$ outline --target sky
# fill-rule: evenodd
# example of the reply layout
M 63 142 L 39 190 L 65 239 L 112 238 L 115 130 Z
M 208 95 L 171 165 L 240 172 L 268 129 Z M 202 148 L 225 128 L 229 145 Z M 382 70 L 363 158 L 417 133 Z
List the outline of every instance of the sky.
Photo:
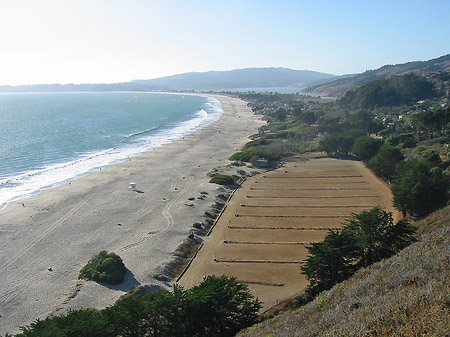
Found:
M 124 82 L 136 79 L 148 79 L 193 71 L 228 70 L 251 67 L 284 67 L 301 70 L 313 70 L 337 75 L 359 73 L 385 65 L 431 59 L 450 53 L 450 0 L 375 0 L 291 0 L 202 0 L 0 0 L 0 85 L 12 85 L 46 83 L 105 83 Z

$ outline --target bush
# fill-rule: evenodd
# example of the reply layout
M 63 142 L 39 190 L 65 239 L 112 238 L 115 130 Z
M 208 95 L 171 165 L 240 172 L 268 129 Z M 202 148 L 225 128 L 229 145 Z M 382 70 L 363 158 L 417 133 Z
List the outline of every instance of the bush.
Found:
M 336 133 L 332 134 L 321 140 L 320 145 L 321 149 L 329 155 L 335 154 L 340 155 L 347 155 L 351 149 L 355 142 L 358 137 L 364 136 L 364 132 L 356 129 L 352 129 L 341 133 Z
M 308 295 L 315 295 L 321 291 L 329 289 L 334 285 L 348 278 L 360 267 L 366 267 L 385 258 L 390 257 L 415 241 L 414 235 L 415 229 L 405 220 L 401 220 L 394 224 L 392 213 L 385 212 L 377 206 L 370 210 L 355 214 L 345 222 L 342 229 L 329 230 L 323 241 L 314 243 L 307 247 L 309 255 L 301 269 L 306 276 L 310 283 L 307 290 Z
M 192 225 L 192 226 L 197 229 L 201 229 L 200 230 L 202 229 L 202 225 L 199 223 L 197 222 Z
M 368 167 L 373 170 L 376 175 L 383 178 L 390 180 L 395 171 L 396 165 L 404 158 L 399 148 L 394 146 L 387 145 L 381 146 L 376 156 L 371 159 L 368 164 Z
M 449 199 L 448 185 L 448 180 L 437 167 L 430 169 L 428 163 L 424 161 L 415 162 L 413 161 L 405 161 L 398 165 L 392 184 L 392 191 L 394 198 L 394 206 L 405 214 L 407 212 L 414 216 L 422 217 L 441 207 L 446 205 Z
M 109 253 L 106 251 L 102 251 L 90 259 L 88 263 L 82 268 L 79 274 L 79 279 L 84 278 L 92 280 L 99 282 L 111 284 L 120 284 L 123 280 L 127 270 L 121 258 L 117 254 L 113 253 Z
M 441 157 L 440 157 L 439 153 L 432 149 L 427 149 L 419 153 L 431 166 L 436 166 L 442 163 Z
M 234 179 L 232 176 L 217 174 L 208 182 L 213 183 L 214 183 L 222 185 L 234 185 L 235 183 Z
M 378 150 L 382 144 L 382 141 L 368 136 L 361 136 L 356 139 L 351 149 L 353 153 L 354 153 L 358 160 L 363 161 L 367 163 L 370 159 L 376 155 Z

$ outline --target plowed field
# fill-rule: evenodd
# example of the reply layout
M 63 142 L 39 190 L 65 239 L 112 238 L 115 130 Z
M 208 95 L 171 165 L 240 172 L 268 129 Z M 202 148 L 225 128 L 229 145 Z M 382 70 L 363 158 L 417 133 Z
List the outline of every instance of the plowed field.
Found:
M 201 282 L 204 276 L 212 274 L 234 276 L 240 281 L 247 283 L 252 293 L 263 301 L 263 310 L 270 308 L 280 301 L 303 291 L 307 285 L 307 281 L 300 271 L 300 267 L 307 255 L 306 245 L 312 242 L 321 241 L 329 228 L 339 228 L 343 221 L 355 213 L 378 206 L 392 212 L 398 220 L 398 214 L 392 209 L 392 196 L 389 188 L 359 162 L 326 158 L 318 159 L 290 158 L 281 168 L 248 179 L 236 192 L 212 232 L 205 242 L 190 266 L 178 282 L 187 288 Z

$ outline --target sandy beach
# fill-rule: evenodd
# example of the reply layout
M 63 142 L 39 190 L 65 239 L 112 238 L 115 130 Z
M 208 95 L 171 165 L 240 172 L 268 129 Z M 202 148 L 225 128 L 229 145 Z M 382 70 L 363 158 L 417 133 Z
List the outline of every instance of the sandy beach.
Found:
M 214 201 L 214 197 L 221 188 L 217 185 L 208 183 L 207 172 L 217 166 L 227 164 L 229 156 L 244 145 L 262 123 L 241 100 L 222 96 L 214 96 L 221 101 L 224 112 L 219 120 L 193 134 L 122 163 L 112 165 L 64 185 L 44 191 L 34 197 L 13 202 L 0 211 L 0 245 L 2 253 L 0 257 L 0 334 L 19 332 L 17 327 L 29 324 L 37 318 L 44 318 L 50 314 L 59 314 L 71 309 L 86 307 L 102 308 L 112 304 L 126 291 L 136 285 L 158 285 L 153 276 L 158 268 L 170 260 L 175 249 L 186 237 L 193 223 L 202 220 L 202 215 Z M 116 286 L 106 286 L 91 282 L 77 280 L 79 271 L 89 258 L 101 250 L 113 251 L 120 255 L 129 271 L 123 284 Z M 186 206 L 188 198 L 198 196 L 201 191 L 209 192 L 206 200 L 195 199 L 192 206 Z M 133 181 L 137 183 L 137 191 L 128 190 L 128 184 Z

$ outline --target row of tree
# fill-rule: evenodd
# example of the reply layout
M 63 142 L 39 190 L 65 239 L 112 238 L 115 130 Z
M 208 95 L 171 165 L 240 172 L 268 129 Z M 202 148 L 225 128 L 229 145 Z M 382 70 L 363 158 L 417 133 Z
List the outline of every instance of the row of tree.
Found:
M 391 183 L 395 207 L 406 215 L 408 213 L 413 216 L 422 217 L 445 205 L 449 199 L 449 179 L 443 174 L 441 158 L 436 151 L 429 149 L 421 152 L 417 161 L 405 161 L 400 144 L 404 147 L 414 146 L 415 142 L 411 134 L 391 134 L 383 140 L 374 138 L 366 135 L 361 130 L 351 129 L 338 133 L 333 133 L 321 140 L 321 148 L 330 155 L 343 155 L 354 154 L 358 160 L 365 162 L 370 169 L 378 176 Z
M 21 333 L 15 337 L 78 337 L 82 336 L 101 337 L 119 336 L 124 337 L 152 336 L 156 337 L 227 336 L 233 336 L 240 330 L 251 325 L 256 321 L 261 302 L 253 297 L 245 284 L 237 282 L 234 278 L 209 276 L 199 285 L 186 290 L 179 286 L 175 285 L 172 292 L 162 289 L 154 293 L 142 295 L 135 295 L 123 298 L 114 305 L 103 310 L 83 309 L 72 311 L 67 314 L 35 321 L 28 327 L 23 327 Z

